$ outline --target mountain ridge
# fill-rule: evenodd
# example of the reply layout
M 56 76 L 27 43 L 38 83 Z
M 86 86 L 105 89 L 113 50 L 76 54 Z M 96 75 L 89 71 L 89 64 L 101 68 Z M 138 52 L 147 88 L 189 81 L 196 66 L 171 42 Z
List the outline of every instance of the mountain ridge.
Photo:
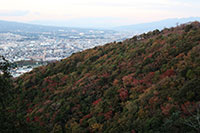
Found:
M 200 21 L 200 17 L 190 17 L 188 18 L 171 18 L 158 21 L 151 22 L 147 23 L 143 23 L 131 25 L 128 25 L 116 27 L 114 28 L 115 30 L 126 31 L 131 31 L 136 33 L 140 33 L 141 35 L 141 33 L 151 31 L 157 29 L 161 30 L 165 28 L 169 28 L 174 27 L 178 25 L 184 24 L 184 23 L 196 21 Z
M 96 27 L 95 24 L 96 23 L 102 19 L 92 20 L 96 22 L 93 22 L 94 25 L 92 26 L 87 26 L 86 24 L 89 22 L 84 22 L 85 20 L 89 20 L 87 19 L 79 20 L 75 20 L 71 22 L 69 21 L 59 22 L 62 24 L 53 24 L 53 21 L 51 25 L 51 21 L 41 21 L 26 22 L 28 23 L 11 21 L 0 20 L 0 27 L 1 25 L 0 31 L 3 25 L 4 28 L 5 23 L 9 24 L 12 28 L 12 31 L 15 26 L 19 27 L 21 26 L 23 27 L 19 29 L 23 29 L 25 27 L 26 30 L 28 26 L 30 28 L 31 26 L 37 29 L 40 29 L 47 30 L 48 28 L 52 30 L 59 29 L 79 29 L 87 30 L 91 29 L 100 30 L 114 30 L 118 31 L 131 32 L 141 34 L 141 33 L 151 31 L 157 29 L 161 30 L 165 28 L 169 28 L 172 27 L 189 22 L 198 21 L 200 21 L 200 17 L 189 17 L 185 18 L 170 18 L 157 21 L 141 23 L 128 25 L 115 26 L 113 27 L 111 23 L 110 26 L 108 26 L 104 27 L 103 24 L 98 24 Z M 80 24 L 76 24 L 76 22 L 78 22 L 85 23 L 85 26 L 81 26 Z M 70 25 L 72 26 L 67 26 L 65 25 Z M 117 19 L 114 20 L 117 21 Z M 103 21 L 104 23 L 106 22 L 104 21 Z M 70 24 L 75 24 L 73 25 Z
M 25 32 L 42 31 L 48 31 L 46 32 L 50 31 L 53 32 L 51 31 L 66 30 L 92 30 L 92 28 L 84 28 L 74 27 L 70 27 L 54 26 L 45 25 L 33 24 L 21 22 L 10 21 L 0 20 L 0 31 L 5 32 L 12 31 L 10 32 L 21 30 Z

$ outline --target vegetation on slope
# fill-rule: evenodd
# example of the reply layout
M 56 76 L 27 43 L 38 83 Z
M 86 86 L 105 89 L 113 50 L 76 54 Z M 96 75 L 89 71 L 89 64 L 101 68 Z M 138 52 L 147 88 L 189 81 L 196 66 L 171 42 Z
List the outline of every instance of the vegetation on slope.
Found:
M 29 131 L 31 130 L 26 128 L 29 126 L 24 119 L 25 117 L 21 112 L 20 107 L 20 103 L 19 105 L 17 100 L 16 100 L 20 92 L 16 89 L 14 87 L 13 81 L 11 78 L 10 72 L 9 71 L 14 68 L 14 64 L 11 63 L 2 56 L 0 56 L 0 132 L 4 133 L 5 132 L 16 132 Z
M 114 42 L 77 53 L 61 61 L 49 64 L 49 65 L 37 68 L 30 72 L 16 79 L 15 83 L 16 89 L 20 91 L 17 98 L 18 104 L 21 110 L 19 114 L 24 117 L 25 123 L 29 125 L 31 131 L 56 132 L 108 132 L 112 133 L 121 132 L 182 132 L 200 132 L 200 111 L 200 38 L 200 23 L 194 22 L 190 24 L 181 25 L 175 28 L 165 29 L 161 31 L 157 30 L 128 39 L 122 42 Z

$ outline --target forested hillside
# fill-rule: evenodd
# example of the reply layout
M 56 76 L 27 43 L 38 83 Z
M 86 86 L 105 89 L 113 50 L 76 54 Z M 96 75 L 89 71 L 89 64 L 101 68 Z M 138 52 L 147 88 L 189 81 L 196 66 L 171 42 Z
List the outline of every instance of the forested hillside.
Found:
M 62 60 L 42 67 L 37 68 L 30 72 L 14 80 L 14 85 L 18 92 L 16 97 L 17 105 L 17 115 L 24 119 L 20 121 L 25 124 L 24 125 L 26 131 L 39 132 L 71 132 L 75 133 L 88 132 L 106 132 L 113 133 L 124 132 L 135 133 L 180 132 L 200 132 L 200 22 L 192 22 L 194 23 L 181 25 L 174 28 L 166 29 L 161 31 L 157 30 L 139 35 L 121 42 L 115 42 L 74 54 L 68 58 Z

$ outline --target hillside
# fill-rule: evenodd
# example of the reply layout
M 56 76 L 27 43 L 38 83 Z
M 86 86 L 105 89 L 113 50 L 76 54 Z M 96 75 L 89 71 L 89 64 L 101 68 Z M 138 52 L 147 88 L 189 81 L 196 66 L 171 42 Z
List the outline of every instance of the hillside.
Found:
M 75 54 L 61 61 L 49 64 L 49 65 L 37 68 L 30 72 L 23 75 L 15 80 L 15 87 L 19 92 L 16 100 L 18 107 L 18 117 L 24 117 L 24 122 L 29 127 L 25 129 L 34 132 L 71 132 L 75 133 L 82 132 L 107 132 L 112 133 L 123 132 L 138 133 L 151 132 L 200 132 L 200 126 L 199 120 L 200 88 L 200 22 L 194 22 L 190 24 L 181 25 L 175 28 L 165 29 L 161 31 L 157 30 L 128 39 L 122 42 L 115 42 L 83 51 Z

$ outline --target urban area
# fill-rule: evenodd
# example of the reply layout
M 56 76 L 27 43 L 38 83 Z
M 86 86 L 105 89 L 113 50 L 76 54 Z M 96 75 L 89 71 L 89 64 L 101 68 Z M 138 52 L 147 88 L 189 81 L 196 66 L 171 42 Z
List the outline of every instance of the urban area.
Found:
M 72 29 L 68 30 L 60 29 L 50 31 L 43 31 L 35 32 L 37 31 L 30 32 L 26 32 L 18 30 L 19 31 L 10 32 L 0 31 L 0 53 L 13 63 L 17 64 L 16 68 L 12 70 L 12 76 L 16 77 L 26 72 L 30 71 L 35 67 L 42 65 L 46 65 L 47 63 L 65 58 L 69 56 L 73 53 L 104 44 L 115 41 L 121 41 L 131 36 L 131 34 L 120 32 L 105 30 L 82 30 Z

